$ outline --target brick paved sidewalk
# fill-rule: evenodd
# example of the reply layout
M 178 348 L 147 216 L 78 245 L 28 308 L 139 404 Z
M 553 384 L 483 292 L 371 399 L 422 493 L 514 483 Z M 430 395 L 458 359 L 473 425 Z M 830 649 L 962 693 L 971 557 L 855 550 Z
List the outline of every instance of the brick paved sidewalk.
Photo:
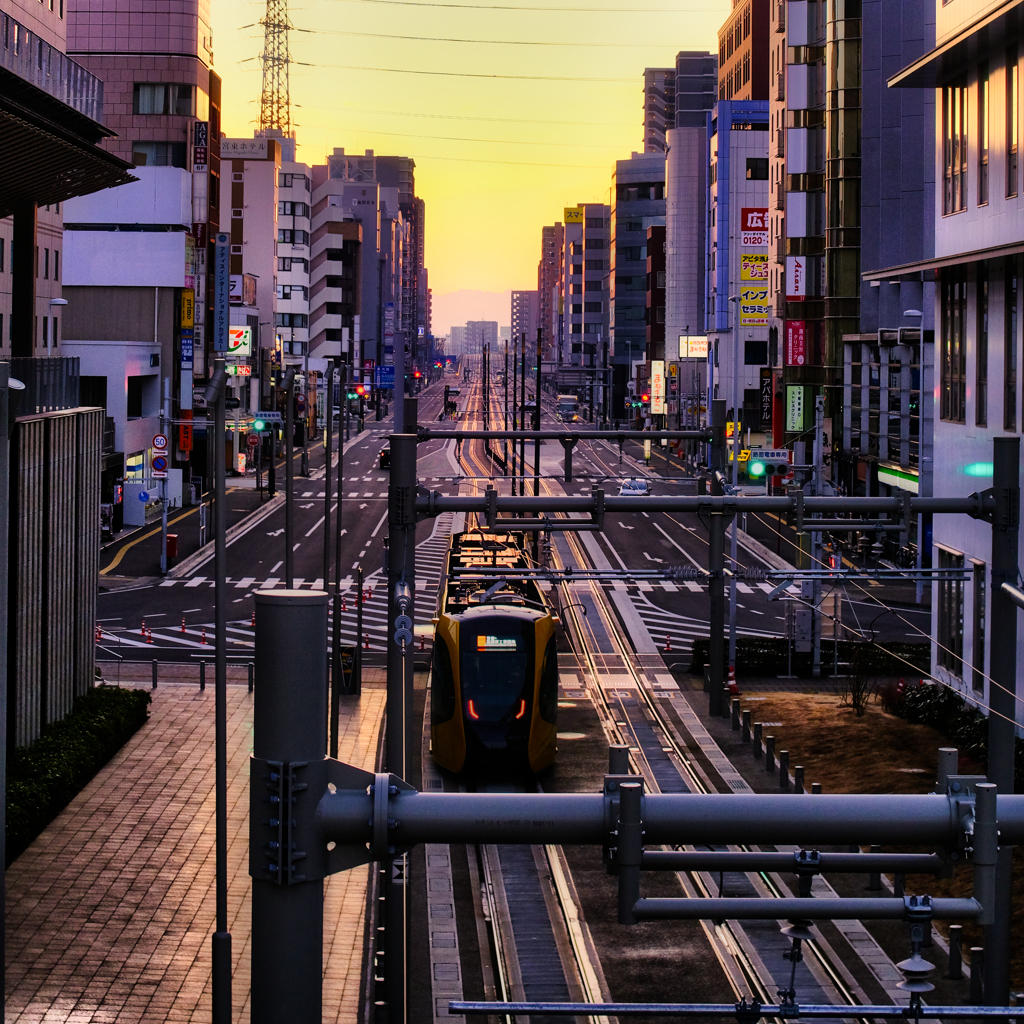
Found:
M 6 1022 L 210 1022 L 210 939 L 214 926 L 214 688 L 163 682 L 154 694 L 150 720 L 7 871 Z M 234 1021 L 249 1022 L 250 936 L 247 809 L 248 757 L 251 751 L 252 697 L 244 684 L 227 686 L 229 927 L 232 933 Z M 362 867 L 330 877 L 325 883 L 324 1020 L 355 1024 L 359 997 L 368 868 Z M 384 685 L 366 681 L 359 702 L 342 702 L 340 758 L 372 771 L 385 701 Z

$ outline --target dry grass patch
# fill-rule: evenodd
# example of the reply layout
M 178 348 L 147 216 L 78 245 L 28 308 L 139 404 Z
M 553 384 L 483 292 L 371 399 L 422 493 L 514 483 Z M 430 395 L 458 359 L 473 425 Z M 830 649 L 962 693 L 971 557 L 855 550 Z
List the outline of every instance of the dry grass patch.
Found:
M 744 700 L 741 706 L 751 708 L 752 721 L 784 723 L 763 729 L 764 734 L 776 736 L 776 750 L 789 749 L 791 766 L 804 765 L 808 790 L 812 781 L 821 783 L 825 793 L 926 793 L 933 789 L 936 776 L 938 747 L 949 745 L 939 732 L 927 726 L 909 723 L 884 711 L 878 702 L 871 701 L 863 717 L 857 717 L 852 707 L 844 706 L 838 694 L 759 693 L 765 700 Z M 1024 907 L 1020 906 L 1024 888 L 1024 858 L 1016 847 L 1013 860 L 1014 907 L 1011 930 L 1011 988 L 1024 988 Z M 953 879 L 936 879 L 931 876 L 908 876 L 906 886 L 907 893 L 963 897 L 972 895 L 971 869 L 967 865 L 958 869 Z M 984 944 L 981 928 L 964 923 L 964 949 Z M 961 758 L 960 771 L 966 774 L 983 774 L 984 767 Z M 946 935 L 944 922 L 936 925 Z

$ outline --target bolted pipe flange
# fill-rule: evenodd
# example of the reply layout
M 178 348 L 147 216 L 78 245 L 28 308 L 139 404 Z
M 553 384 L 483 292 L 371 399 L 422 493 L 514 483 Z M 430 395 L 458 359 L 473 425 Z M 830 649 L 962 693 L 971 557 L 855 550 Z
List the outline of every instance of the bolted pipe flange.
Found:
M 391 778 L 390 773 L 376 773 L 373 786 L 374 814 L 372 823 L 373 829 L 373 855 L 376 860 L 382 860 L 387 856 L 388 848 L 388 812 L 389 790 Z

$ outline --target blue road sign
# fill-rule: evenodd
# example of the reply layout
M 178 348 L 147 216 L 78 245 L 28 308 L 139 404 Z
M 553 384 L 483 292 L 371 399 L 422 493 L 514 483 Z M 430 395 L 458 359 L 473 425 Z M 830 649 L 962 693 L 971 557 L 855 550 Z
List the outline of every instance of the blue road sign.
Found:
M 150 497 L 148 491 L 140 491 L 138 497 L 140 501 L 144 503 L 148 501 Z
M 395 370 L 394 366 L 377 366 L 375 369 L 374 383 L 376 387 L 384 389 L 394 389 L 395 383 Z
M 218 233 L 215 240 L 214 281 L 213 337 L 213 349 L 217 352 L 227 352 L 229 347 L 228 332 L 229 323 L 230 259 L 230 237 L 225 233 Z

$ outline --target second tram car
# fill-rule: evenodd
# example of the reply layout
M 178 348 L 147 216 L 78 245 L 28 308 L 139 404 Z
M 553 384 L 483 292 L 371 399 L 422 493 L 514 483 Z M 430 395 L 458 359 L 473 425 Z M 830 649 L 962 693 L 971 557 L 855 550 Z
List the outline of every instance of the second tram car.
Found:
M 472 574 L 472 569 L 506 569 L 510 575 L 528 569 L 521 534 L 471 531 L 454 535 L 448 556 L 446 578 L 439 595 L 434 637 L 431 694 L 431 754 L 441 766 L 455 773 L 491 764 L 536 772 L 552 764 L 556 755 L 556 723 L 558 699 L 558 671 L 555 635 L 558 621 L 535 580 Z

